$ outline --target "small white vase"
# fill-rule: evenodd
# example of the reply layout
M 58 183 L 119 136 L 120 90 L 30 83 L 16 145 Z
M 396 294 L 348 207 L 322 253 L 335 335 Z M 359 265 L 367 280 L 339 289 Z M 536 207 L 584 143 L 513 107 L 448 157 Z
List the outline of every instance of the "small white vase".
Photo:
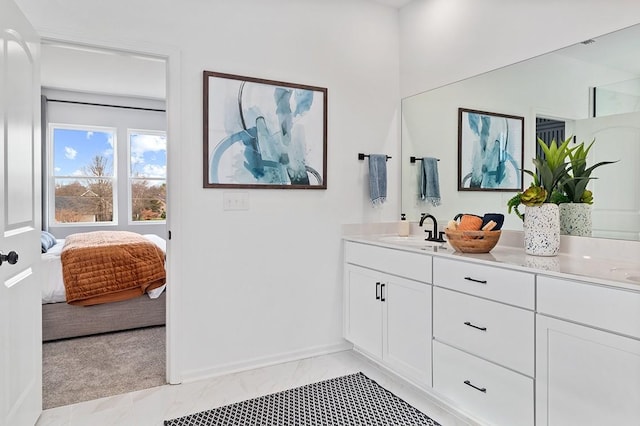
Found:
M 585 236 L 591 236 L 592 232 L 592 219 L 591 212 L 592 208 L 590 204 L 582 203 L 564 203 L 559 205 L 560 217 L 560 231 L 562 235 Z
M 560 221 L 558 205 L 551 203 L 545 203 L 539 206 L 525 207 L 524 222 L 524 239 L 525 253 L 537 256 L 555 256 L 559 253 L 560 243 Z

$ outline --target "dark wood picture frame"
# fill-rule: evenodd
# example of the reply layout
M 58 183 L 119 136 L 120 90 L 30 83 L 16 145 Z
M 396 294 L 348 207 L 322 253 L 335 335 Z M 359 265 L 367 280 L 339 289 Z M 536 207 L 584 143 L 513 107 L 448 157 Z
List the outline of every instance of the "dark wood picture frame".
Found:
M 514 192 L 523 190 L 524 131 L 524 117 L 462 108 L 458 108 L 458 191 L 497 191 Z
M 207 71 L 203 71 L 203 188 L 267 188 L 290 189 L 327 189 L 327 88 Z

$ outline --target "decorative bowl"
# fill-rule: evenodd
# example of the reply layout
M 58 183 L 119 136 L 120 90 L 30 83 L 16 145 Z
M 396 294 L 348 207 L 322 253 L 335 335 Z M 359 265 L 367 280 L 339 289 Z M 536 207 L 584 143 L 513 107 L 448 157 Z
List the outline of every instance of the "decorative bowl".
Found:
M 495 231 L 481 231 L 461 230 L 463 231 L 445 229 L 448 243 L 457 251 L 465 253 L 487 253 L 493 249 L 498 242 L 501 234 L 501 230 Z

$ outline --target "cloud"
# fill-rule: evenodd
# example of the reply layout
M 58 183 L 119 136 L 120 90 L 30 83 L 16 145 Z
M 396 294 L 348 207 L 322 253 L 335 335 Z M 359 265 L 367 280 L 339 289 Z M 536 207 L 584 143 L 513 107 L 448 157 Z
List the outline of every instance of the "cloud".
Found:
M 89 139 L 93 136 L 94 132 L 92 131 L 88 131 L 86 134 L 86 138 Z
M 144 154 L 148 152 L 159 152 L 166 151 L 166 136 L 137 134 L 132 136 L 131 141 L 131 164 L 144 164 Z
M 71 160 L 75 159 L 77 155 L 77 151 L 71 147 L 65 146 L 64 150 L 65 152 L 65 156 L 66 158 Z
M 54 169 L 57 175 L 62 169 L 59 167 L 55 167 Z
M 152 178 L 166 178 L 166 165 L 152 165 L 148 164 L 143 167 L 142 173 L 145 177 Z

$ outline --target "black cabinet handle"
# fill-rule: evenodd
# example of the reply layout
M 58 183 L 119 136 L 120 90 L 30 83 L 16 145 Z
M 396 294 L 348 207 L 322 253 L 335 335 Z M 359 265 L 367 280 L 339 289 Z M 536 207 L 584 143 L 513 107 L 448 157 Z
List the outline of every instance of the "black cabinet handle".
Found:
M 487 281 L 485 280 L 479 280 L 469 277 L 464 277 L 464 279 L 470 281 L 483 284 L 487 284 Z
M 482 331 L 486 331 L 488 329 L 485 327 L 480 327 L 473 324 L 469 322 L 464 322 L 464 324 L 471 327 Z
M 386 284 L 382 283 L 384 284 L 381 284 L 381 301 L 384 302 L 386 301 L 386 297 L 384 293 L 384 291 Z
M 376 300 L 380 300 L 381 296 L 380 297 L 381 284 L 380 282 L 376 282 Z
M 487 389 L 485 388 L 480 388 L 472 384 L 469 380 L 465 380 L 464 383 L 465 384 L 481 392 L 486 393 Z

